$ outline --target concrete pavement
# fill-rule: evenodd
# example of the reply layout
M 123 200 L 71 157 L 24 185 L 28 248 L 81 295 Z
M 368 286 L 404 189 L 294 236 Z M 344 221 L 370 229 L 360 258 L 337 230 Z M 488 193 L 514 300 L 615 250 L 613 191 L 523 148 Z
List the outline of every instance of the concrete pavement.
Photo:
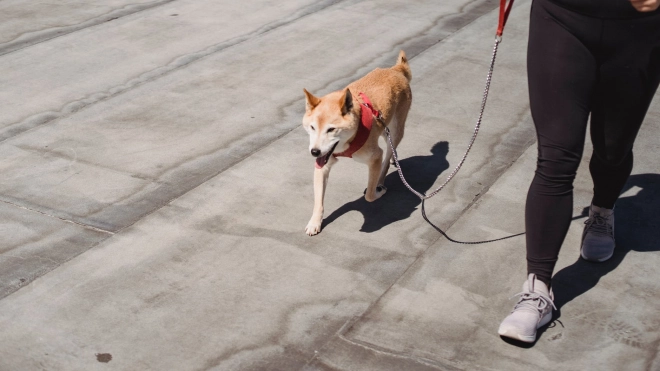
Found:
M 578 260 L 577 248 L 591 185 L 584 167 L 576 183 L 575 218 L 558 264 L 555 288 L 560 316 L 531 348 L 503 342 L 496 334 L 498 323 L 508 312 L 524 278 L 524 237 L 476 246 L 453 245 L 421 219 L 418 200 L 403 187 L 395 172 L 387 176 L 388 193 L 374 204 L 364 202 L 365 166 L 342 159 L 330 175 L 323 232 L 310 238 L 303 231 L 312 210 L 312 161 L 300 123 L 304 107 L 302 87 L 320 95 L 341 87 L 374 68 L 392 65 L 400 48 L 408 53 L 413 74 L 413 104 L 399 154 L 412 186 L 425 191 L 437 186 L 461 157 L 476 118 L 492 46 L 497 3 L 487 0 L 413 1 L 293 0 L 278 2 L 119 1 L 78 4 L 62 0 L 55 10 L 12 0 L 1 2 L 15 26 L 0 27 L 0 96 L 5 107 L 1 115 L 0 227 L 5 237 L 0 249 L 0 370 L 528 370 L 659 370 L 660 330 L 656 236 L 658 167 L 656 157 L 660 102 L 653 104 L 636 147 L 636 169 L 617 208 L 617 252 L 611 261 L 597 266 Z M 483 240 L 523 232 L 524 196 L 534 168 L 535 137 L 528 111 L 525 70 L 526 28 L 530 1 L 519 1 L 513 11 L 500 52 L 481 134 L 463 169 L 444 191 L 426 204 L 429 218 L 456 240 Z

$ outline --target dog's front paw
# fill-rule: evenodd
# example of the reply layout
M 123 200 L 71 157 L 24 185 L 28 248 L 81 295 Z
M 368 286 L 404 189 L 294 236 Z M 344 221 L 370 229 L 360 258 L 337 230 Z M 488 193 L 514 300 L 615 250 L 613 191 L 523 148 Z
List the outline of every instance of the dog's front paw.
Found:
M 320 222 L 316 222 L 310 221 L 307 226 L 306 225 L 305 231 L 307 235 L 312 236 L 318 234 L 321 230 L 321 224 Z

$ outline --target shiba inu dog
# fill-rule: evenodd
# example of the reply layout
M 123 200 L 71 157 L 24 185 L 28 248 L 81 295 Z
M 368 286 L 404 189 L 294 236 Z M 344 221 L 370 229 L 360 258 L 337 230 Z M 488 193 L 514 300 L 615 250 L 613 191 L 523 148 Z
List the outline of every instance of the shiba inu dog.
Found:
M 323 202 L 330 169 L 340 156 L 349 157 L 368 165 L 368 181 L 364 198 L 371 203 L 381 197 L 387 191 L 383 184 L 389 167 L 392 154 L 391 148 L 387 144 L 384 158 L 378 142 L 379 136 L 384 136 L 385 127 L 389 128 L 393 144 L 396 148 L 403 137 L 406 118 L 412 102 L 412 95 L 409 83 L 411 79 L 411 71 L 405 53 L 400 51 L 396 65 L 386 69 L 378 68 L 348 85 L 345 89 L 333 92 L 319 98 L 303 89 L 306 97 L 306 111 L 302 121 L 304 129 L 308 132 L 310 140 L 309 150 L 312 156 L 316 158 L 314 176 L 314 204 L 312 216 L 304 231 L 310 236 L 320 233 L 323 215 Z

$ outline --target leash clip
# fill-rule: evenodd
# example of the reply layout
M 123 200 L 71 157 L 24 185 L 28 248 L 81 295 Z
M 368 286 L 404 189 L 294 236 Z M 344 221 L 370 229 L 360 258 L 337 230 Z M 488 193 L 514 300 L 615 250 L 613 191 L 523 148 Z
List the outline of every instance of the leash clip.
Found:
M 380 122 L 382 124 L 384 124 L 384 120 L 382 114 L 382 112 L 381 111 L 377 111 L 377 115 L 375 115 L 376 120 Z
M 380 123 L 384 125 L 384 121 L 381 110 L 377 110 L 369 103 L 363 102 L 359 103 L 366 108 L 371 112 L 373 117 Z

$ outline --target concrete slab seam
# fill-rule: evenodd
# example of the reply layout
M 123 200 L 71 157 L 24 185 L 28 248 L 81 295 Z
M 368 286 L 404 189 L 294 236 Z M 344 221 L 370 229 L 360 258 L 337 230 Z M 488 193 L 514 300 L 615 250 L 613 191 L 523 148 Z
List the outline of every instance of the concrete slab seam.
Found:
M 371 352 L 409 361 L 425 366 L 444 371 L 448 371 L 446 367 L 456 368 L 454 367 L 439 363 L 436 361 L 420 357 L 414 357 L 403 354 L 365 342 L 347 338 L 345 335 L 352 327 L 356 323 L 362 319 L 362 315 L 358 316 L 354 316 L 349 320 L 337 331 L 336 336 L 339 339 L 347 343 L 361 348 Z M 323 350 L 333 341 L 331 337 L 319 350 L 314 352 L 314 354 L 305 364 L 303 368 L 309 366 L 318 359 L 319 359 Z M 375 300 L 365 312 L 366 313 L 379 300 Z
M 3 259 L 5 257 L 22 260 L 26 260 L 29 258 L 25 257 L 17 256 L 6 253 L 3 253 L 2 255 Z M 60 264 L 58 262 L 51 258 L 41 257 L 43 256 L 37 256 L 35 255 L 30 257 L 35 257 L 40 260 L 43 260 L 51 262 L 56 264 Z
M 109 231 L 89 225 L 71 220 L 53 215 L 34 209 L 3 200 L 0 200 L 0 202 L 4 203 L 11 206 L 24 210 L 36 213 L 48 217 L 53 218 L 69 223 L 91 230 L 102 233 L 107 234 L 111 236 L 117 233 L 115 232 Z
M 142 11 L 152 9 L 165 4 L 175 1 L 176 0 L 157 0 L 152 2 L 144 4 L 129 4 L 120 9 L 113 10 L 107 13 L 77 24 L 68 26 L 56 27 L 45 30 L 27 32 L 18 36 L 11 40 L 0 45 L 0 56 L 14 52 L 63 36 L 108 22 L 114 20 L 138 13 Z

